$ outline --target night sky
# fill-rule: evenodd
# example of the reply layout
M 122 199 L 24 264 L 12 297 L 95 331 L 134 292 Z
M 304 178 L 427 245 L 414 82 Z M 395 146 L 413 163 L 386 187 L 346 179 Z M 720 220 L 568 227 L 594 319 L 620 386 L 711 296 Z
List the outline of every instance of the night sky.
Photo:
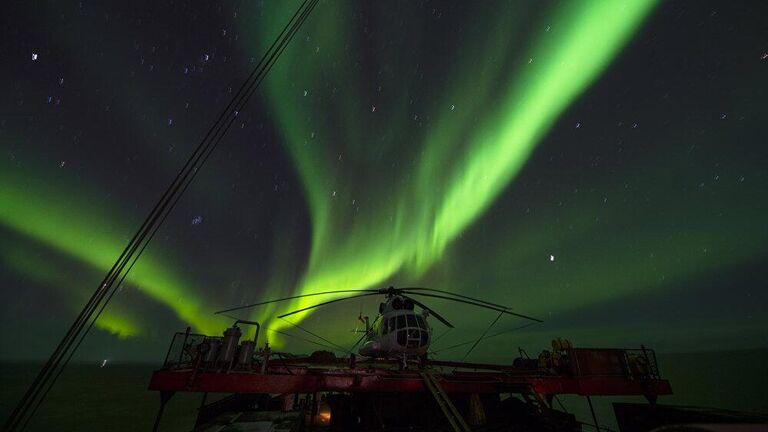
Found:
M 557 336 L 569 337 L 577 346 L 650 346 L 666 352 L 768 347 L 768 143 L 765 138 L 768 119 L 768 2 L 621 1 L 391 2 L 325 0 L 320 3 L 146 251 L 80 351 L 79 358 L 161 361 L 172 333 L 191 325 L 194 330 L 217 335 L 231 322 L 213 311 L 276 297 L 336 289 L 424 286 L 485 298 L 546 321 L 517 331 L 525 321 L 504 317 L 488 334 L 511 330 L 479 345 L 471 359 L 512 359 L 519 345 L 535 353 Z M 296 8 L 297 1 L 190 2 L 186 1 L 98 2 L 86 1 L 9 2 L 0 16 L 0 314 L 0 359 L 35 359 L 48 355 L 178 170 Z M 358 314 L 376 315 L 378 297 L 332 305 L 302 318 L 301 325 L 346 347 L 354 342 Z M 426 302 L 457 326 L 433 345 L 436 350 L 476 338 L 496 316 L 493 312 L 436 300 Z M 237 312 L 238 317 L 258 319 L 269 328 L 312 338 L 274 315 L 316 300 Z M 268 331 L 267 340 L 283 349 L 308 352 L 319 347 Z M 461 359 L 467 346 L 439 354 Z M 446 329 L 432 319 L 437 337 Z

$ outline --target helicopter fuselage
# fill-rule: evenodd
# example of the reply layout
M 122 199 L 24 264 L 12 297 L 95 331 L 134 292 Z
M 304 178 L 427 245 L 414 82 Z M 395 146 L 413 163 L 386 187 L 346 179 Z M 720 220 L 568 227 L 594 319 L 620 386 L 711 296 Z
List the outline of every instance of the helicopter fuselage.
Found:
M 385 357 L 398 357 L 403 355 L 412 356 L 422 356 L 426 354 L 431 340 L 431 329 L 427 322 L 428 312 L 415 313 L 413 303 L 398 296 L 392 296 L 380 305 L 380 315 L 371 328 L 366 329 L 367 333 L 366 340 L 359 350 L 359 354 L 363 356 L 380 358 Z

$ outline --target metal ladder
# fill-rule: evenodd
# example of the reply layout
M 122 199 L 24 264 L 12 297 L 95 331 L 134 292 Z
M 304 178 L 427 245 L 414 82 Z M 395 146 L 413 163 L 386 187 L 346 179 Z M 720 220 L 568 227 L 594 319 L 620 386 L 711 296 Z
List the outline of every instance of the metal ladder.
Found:
M 471 432 L 470 428 L 451 401 L 447 394 L 443 391 L 435 376 L 428 372 L 419 372 L 426 386 L 430 391 L 455 432 Z

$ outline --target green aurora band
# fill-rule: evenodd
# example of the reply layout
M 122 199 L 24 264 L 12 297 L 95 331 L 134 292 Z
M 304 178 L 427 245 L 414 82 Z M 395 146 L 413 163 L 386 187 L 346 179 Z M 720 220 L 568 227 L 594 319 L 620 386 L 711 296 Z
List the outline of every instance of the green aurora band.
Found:
M 79 286 L 83 281 L 71 280 L 65 276 L 69 273 L 67 268 L 58 264 L 56 259 L 45 259 L 39 256 L 38 251 L 24 244 L 16 244 L 11 247 L 3 244 L 0 248 L 0 262 L 26 278 L 32 280 L 41 285 L 62 290 L 68 297 L 72 297 L 71 291 L 64 289 Z M 113 302 L 101 315 L 96 323 L 97 327 L 107 331 L 122 339 L 138 335 L 141 331 L 138 321 L 131 311 L 126 310 L 117 302 Z M 83 295 L 88 293 L 83 289 Z
M 5 164 L 0 172 L 0 223 L 13 230 L 104 273 L 110 269 L 129 239 L 125 237 L 131 231 L 118 215 L 100 207 L 96 192 L 80 190 L 77 194 L 70 193 L 79 189 L 76 185 L 61 183 L 55 185 L 41 182 L 31 175 L 26 175 Z M 195 291 L 191 284 L 172 271 L 170 266 L 153 251 L 148 249 L 127 277 L 126 282 L 137 287 L 149 297 L 172 308 L 180 318 L 201 330 L 217 334 L 224 321 L 211 315 L 209 309 L 203 307 L 202 302 L 188 294 Z M 31 253 L 24 254 L 24 259 L 18 258 L 14 245 L 4 247 L 1 256 L 5 264 L 19 272 L 53 286 L 60 284 L 59 273 L 55 271 L 44 271 L 51 263 L 37 261 Z M 139 319 L 133 319 L 126 315 L 116 315 L 109 307 L 96 323 L 98 327 L 122 337 L 133 336 L 139 332 Z M 76 284 L 72 287 L 77 291 L 88 292 L 95 287 Z
M 310 207 L 313 228 L 311 253 L 306 274 L 298 287 L 300 293 L 376 286 L 394 275 L 417 278 L 441 258 L 448 245 L 479 217 L 519 172 L 536 145 L 569 104 L 589 87 L 628 41 L 656 2 L 644 0 L 613 2 L 592 0 L 568 2 L 543 21 L 524 55 L 511 49 L 505 42 L 514 40 L 514 11 L 483 11 L 487 22 L 479 44 L 487 49 L 456 62 L 481 73 L 482 77 L 456 70 L 445 95 L 412 161 L 393 177 L 360 171 L 375 158 L 372 154 L 401 138 L 395 132 L 378 142 L 367 136 L 363 125 L 372 123 L 397 132 L 409 118 L 407 88 L 391 103 L 354 110 L 355 101 L 344 99 L 321 109 L 306 98 L 328 86 L 327 79 L 350 88 L 345 94 L 358 98 L 355 87 L 363 87 L 355 67 L 338 61 L 355 41 L 351 34 L 326 30 L 338 27 L 337 19 L 350 14 L 347 3 L 339 2 L 324 3 L 305 25 L 306 40 L 298 40 L 288 49 L 268 79 L 267 94 L 303 182 Z M 322 139 L 343 139 L 349 154 L 330 154 Z M 326 111 L 337 117 L 320 127 L 317 113 Z M 293 307 L 303 307 L 315 302 L 312 298 L 294 302 Z M 337 163 L 345 158 L 353 159 L 353 165 Z M 286 326 L 281 322 L 272 322 L 271 327 Z M 262 39 L 276 31 L 272 26 Z M 288 6 L 280 15 L 287 16 Z

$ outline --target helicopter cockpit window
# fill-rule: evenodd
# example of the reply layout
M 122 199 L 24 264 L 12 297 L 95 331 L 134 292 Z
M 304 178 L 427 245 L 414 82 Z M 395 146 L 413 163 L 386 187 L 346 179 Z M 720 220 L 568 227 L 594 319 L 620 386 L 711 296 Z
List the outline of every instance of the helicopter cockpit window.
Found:
M 390 317 L 388 321 L 389 321 L 389 325 L 388 326 L 390 330 L 390 331 L 394 331 L 396 328 L 395 323 L 395 319 L 394 317 Z
M 397 318 L 397 329 L 401 329 L 406 327 L 406 320 L 404 315 L 399 315 L 395 318 Z
M 406 330 L 402 330 L 397 332 L 397 343 L 400 345 L 405 347 L 407 344 L 407 332 Z
M 429 333 L 426 331 L 421 331 L 420 334 L 420 344 L 421 346 L 425 346 L 426 345 L 428 341 Z
M 383 320 L 381 330 L 382 330 L 381 333 L 383 334 L 387 334 L 388 332 L 388 320 Z
M 419 315 L 416 316 L 416 317 L 418 324 L 419 327 L 423 329 L 427 329 L 427 327 L 423 317 Z
M 407 317 L 407 321 L 408 327 L 417 327 L 417 324 L 415 315 L 411 314 L 408 314 Z

